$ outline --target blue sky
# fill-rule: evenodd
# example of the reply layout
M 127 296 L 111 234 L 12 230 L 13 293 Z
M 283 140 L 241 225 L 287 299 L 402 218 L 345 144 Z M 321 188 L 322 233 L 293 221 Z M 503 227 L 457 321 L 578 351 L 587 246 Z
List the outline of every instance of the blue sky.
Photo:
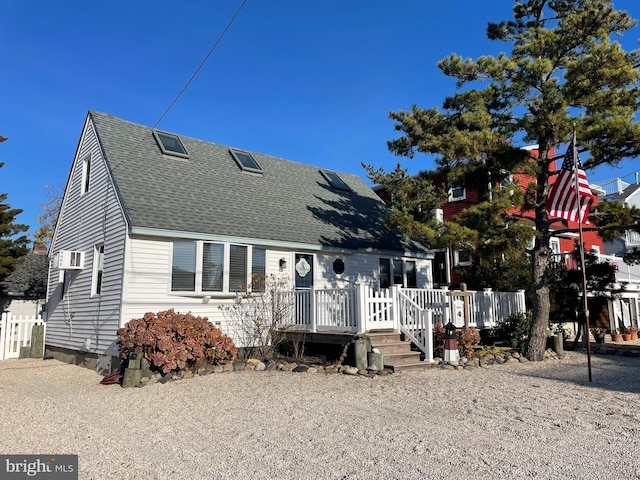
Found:
M 392 156 L 385 142 L 398 136 L 387 113 L 417 105 L 424 108 L 440 106 L 444 97 L 454 92 L 454 82 L 437 69 L 436 62 L 453 52 L 473 58 L 506 50 L 506 45 L 485 40 L 486 22 L 511 19 L 512 0 L 458 0 L 454 2 L 417 0 L 250 0 L 196 79 L 157 128 L 172 132 L 366 177 L 361 162 L 392 169 L 399 161 L 412 172 L 433 167 L 425 156 L 410 160 Z M 24 210 L 17 220 L 36 229 L 40 203 L 46 200 L 45 185 L 65 184 L 87 111 L 96 110 L 151 127 L 179 92 L 229 22 L 243 0 L 172 2 L 161 0 L 153 2 L 80 2 L 75 0 L 18 2 L 3 0 L 0 24 L 2 107 L 0 111 L 0 134 L 10 139 L 0 145 L 0 192 L 7 193 L 10 206 Z M 589 174 L 591 182 L 630 174 L 639 168 L 629 160 L 616 170 L 603 168 Z M 640 19 L 640 3 L 636 0 L 615 0 L 614 5 Z M 638 48 L 639 26 L 620 40 L 627 49 Z

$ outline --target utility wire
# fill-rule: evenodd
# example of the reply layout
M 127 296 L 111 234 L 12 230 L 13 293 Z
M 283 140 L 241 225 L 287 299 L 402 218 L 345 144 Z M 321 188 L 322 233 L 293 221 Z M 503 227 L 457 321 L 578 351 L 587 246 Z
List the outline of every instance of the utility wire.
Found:
M 203 60 L 176 96 L 159 118 L 153 125 L 150 131 L 151 131 L 157 127 L 175 105 L 186 90 L 190 85 L 209 59 L 241 12 L 248 0 L 243 0 L 242 4 L 239 7 Z M 112 171 L 127 160 L 135 151 L 139 147 L 146 137 L 145 134 L 138 142 L 131 151 L 126 154 L 124 158 L 114 165 L 111 169 Z

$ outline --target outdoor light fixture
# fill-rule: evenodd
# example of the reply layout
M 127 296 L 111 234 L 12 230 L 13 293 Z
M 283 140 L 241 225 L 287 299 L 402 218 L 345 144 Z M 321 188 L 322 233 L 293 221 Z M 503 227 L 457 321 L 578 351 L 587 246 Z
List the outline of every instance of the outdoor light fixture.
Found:
M 285 257 L 282 257 L 279 261 L 279 266 L 281 270 L 284 270 L 286 268 L 287 262 Z

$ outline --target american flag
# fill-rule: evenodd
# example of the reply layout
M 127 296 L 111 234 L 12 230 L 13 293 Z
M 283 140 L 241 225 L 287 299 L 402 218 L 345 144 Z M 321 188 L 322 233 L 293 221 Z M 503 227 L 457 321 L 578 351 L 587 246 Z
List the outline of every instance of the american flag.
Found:
M 577 158 L 577 162 L 574 162 L 574 144 L 573 140 L 567 149 L 561 169 L 549 193 L 546 207 L 549 217 L 562 218 L 571 221 L 587 223 L 588 213 L 594 199 L 579 157 Z M 576 169 L 577 167 L 578 184 L 578 195 L 576 194 Z M 580 211 L 578 215 L 578 196 L 582 197 L 580 201 Z

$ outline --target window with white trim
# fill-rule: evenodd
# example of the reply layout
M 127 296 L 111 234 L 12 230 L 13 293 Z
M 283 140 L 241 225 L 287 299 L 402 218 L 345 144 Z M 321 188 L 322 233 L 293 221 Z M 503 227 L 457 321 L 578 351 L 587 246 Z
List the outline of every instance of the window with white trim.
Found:
M 379 258 L 379 285 L 381 289 L 388 288 L 393 285 L 398 285 L 410 288 L 417 288 L 417 275 L 416 262 L 407 260 L 386 258 Z
M 99 244 L 94 247 L 94 260 L 93 265 L 92 288 L 92 295 L 100 295 L 102 290 L 102 285 L 104 266 L 104 244 Z
M 171 292 L 206 293 L 219 293 L 246 292 L 250 286 L 252 291 L 264 291 L 264 276 L 266 269 L 266 252 L 264 248 L 233 244 L 198 241 L 189 241 L 175 240 L 173 244 L 173 254 L 171 288 Z
M 468 266 L 472 265 L 472 255 L 470 250 L 466 249 L 462 249 L 454 251 L 454 266 Z
M 81 195 L 86 194 L 89 190 L 90 182 L 90 178 L 91 156 L 89 155 L 83 160 L 82 169 Z
M 462 181 L 463 180 L 457 180 L 452 182 L 451 182 L 449 190 L 449 201 L 458 201 L 466 199 L 466 190 Z

